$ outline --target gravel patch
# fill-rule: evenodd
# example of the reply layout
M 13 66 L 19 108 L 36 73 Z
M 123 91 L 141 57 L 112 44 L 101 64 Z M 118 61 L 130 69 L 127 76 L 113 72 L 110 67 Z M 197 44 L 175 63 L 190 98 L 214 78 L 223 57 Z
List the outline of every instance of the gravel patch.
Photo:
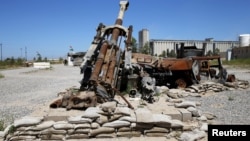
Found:
M 201 102 L 201 106 L 198 107 L 201 111 L 213 113 L 218 118 L 216 119 L 219 123 L 226 124 L 250 124 L 250 94 L 250 88 L 246 89 L 240 89 L 233 91 L 225 91 L 218 93 L 216 93 L 212 95 L 199 97 L 188 97 L 185 99 L 189 100 Z M 232 68 L 227 68 L 228 73 L 230 74 L 234 74 L 236 77 L 236 79 L 249 81 L 250 83 L 250 70 L 248 69 Z
M 46 103 L 57 97 L 57 93 L 65 90 L 66 89 L 74 86 L 79 87 L 80 85 L 79 81 L 80 81 L 82 77 L 79 67 L 65 66 L 60 64 L 58 65 L 52 65 L 52 69 L 39 69 L 30 67 L 28 68 L 23 68 L 11 70 L 5 70 L 0 72 L 5 76 L 0 79 L 0 119 L 3 119 L 8 122 L 12 122 L 10 120 L 16 119 L 27 115 L 31 113 L 35 110 L 42 106 Z
M 197 107 L 199 109 L 203 112 L 207 112 L 212 113 L 216 116 L 216 119 L 219 123 L 224 124 L 250 124 L 250 110 L 249 112 L 250 106 L 250 90 L 240 90 L 236 91 L 226 91 L 214 94 L 214 95 L 200 97 L 200 98 L 191 97 L 186 99 L 194 101 L 197 101 L 201 103 L 201 106 Z

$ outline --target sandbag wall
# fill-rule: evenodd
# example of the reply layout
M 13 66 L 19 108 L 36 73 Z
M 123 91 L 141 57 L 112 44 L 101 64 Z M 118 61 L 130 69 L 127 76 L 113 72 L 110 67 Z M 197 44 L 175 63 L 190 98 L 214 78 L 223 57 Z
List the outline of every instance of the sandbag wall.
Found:
M 72 117 L 67 117 L 67 120 L 59 121 L 47 120 L 47 117 L 24 117 L 18 120 L 14 121 L 14 123 L 6 128 L 4 132 L 4 140 L 59 140 L 63 140 L 91 138 L 103 138 L 126 137 L 154 136 L 160 137 L 161 136 L 166 136 L 173 130 L 182 130 L 183 124 L 181 121 L 173 119 L 170 116 L 162 114 L 152 114 L 148 109 L 144 108 L 139 108 L 135 110 L 132 110 L 126 107 L 117 107 L 115 102 L 109 102 L 103 104 L 98 107 L 90 107 L 84 111 L 83 115 Z

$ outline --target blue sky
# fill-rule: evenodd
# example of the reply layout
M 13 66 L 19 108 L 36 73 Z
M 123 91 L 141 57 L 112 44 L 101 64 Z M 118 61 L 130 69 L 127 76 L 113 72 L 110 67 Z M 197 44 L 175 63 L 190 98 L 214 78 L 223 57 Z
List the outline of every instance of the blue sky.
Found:
M 27 49 L 27 55 L 29 60 L 36 56 L 36 52 L 39 52 L 43 57 L 52 58 L 66 57 L 66 55 L 69 50 L 69 46 L 73 47 L 74 51 L 87 51 L 96 33 L 95 29 L 101 21 L 106 25 L 113 25 L 118 15 L 119 7 L 119 0 L 0 0 L 0 45 L 2 42 L 2 52 L 3 58 L 10 57 L 25 57 L 25 46 Z M 133 35 L 138 41 L 138 33 L 141 29 L 145 28 L 149 30 L 149 35 L 150 39 L 186 39 L 203 40 L 211 36 L 215 40 L 238 40 L 239 34 L 246 34 L 250 33 L 250 0 L 129 0 L 130 4 L 125 14 L 123 22 L 123 26 L 128 27 L 131 25 L 133 26 Z

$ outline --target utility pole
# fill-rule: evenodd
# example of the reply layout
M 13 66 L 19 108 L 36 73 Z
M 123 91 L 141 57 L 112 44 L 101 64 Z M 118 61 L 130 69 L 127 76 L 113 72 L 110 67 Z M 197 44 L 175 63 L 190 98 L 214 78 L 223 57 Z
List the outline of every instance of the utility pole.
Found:
M 2 60 L 2 43 L 0 44 L 1 48 L 1 62 Z
M 20 48 L 21 52 L 21 59 L 22 57 L 22 48 Z
M 27 62 L 27 47 L 25 45 L 25 58 Z

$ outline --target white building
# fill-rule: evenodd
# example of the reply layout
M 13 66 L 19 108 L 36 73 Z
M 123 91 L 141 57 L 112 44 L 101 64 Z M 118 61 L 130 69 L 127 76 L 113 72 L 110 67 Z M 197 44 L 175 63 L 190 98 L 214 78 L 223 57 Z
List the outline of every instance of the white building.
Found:
M 173 49 L 176 54 L 176 48 L 179 47 L 180 47 L 181 43 L 184 43 L 185 46 L 191 46 L 195 45 L 196 47 L 201 49 L 202 48 L 204 43 L 208 44 L 207 45 L 205 53 L 207 53 L 210 49 L 210 51 L 215 52 L 215 50 L 217 47 L 224 58 L 226 53 L 228 49 L 232 49 L 234 47 L 239 46 L 239 42 L 237 41 L 215 41 L 211 39 L 213 38 L 207 38 L 209 39 L 201 40 L 158 40 L 154 39 L 150 40 L 150 43 L 151 55 L 158 55 L 162 54 L 163 51 L 169 52 Z
M 143 46 L 147 43 L 149 43 L 149 31 L 146 29 L 141 29 L 143 30 L 139 31 L 139 38 L 138 36 L 139 42 L 139 48 L 145 47 Z
M 241 47 L 250 46 L 250 34 L 243 34 L 239 35 L 239 46 Z

